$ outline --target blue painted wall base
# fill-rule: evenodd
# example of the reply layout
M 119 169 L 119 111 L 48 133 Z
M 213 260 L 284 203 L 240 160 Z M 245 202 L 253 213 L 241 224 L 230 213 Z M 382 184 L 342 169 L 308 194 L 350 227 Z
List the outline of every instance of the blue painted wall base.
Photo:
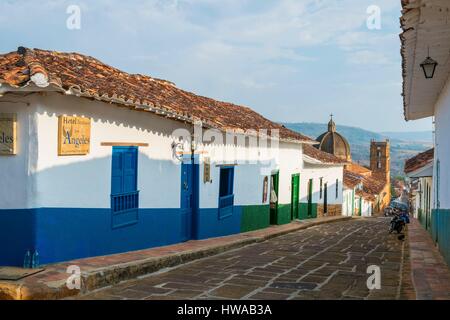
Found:
M 181 212 L 179 208 L 167 209 L 139 209 L 137 223 L 119 228 L 112 228 L 111 209 L 51 208 L 41 208 L 37 209 L 11 210 L 0 210 L 0 265 L 5 266 L 22 266 L 26 250 L 38 250 L 41 264 L 46 264 L 88 257 L 105 255 L 167 245 L 185 241 L 185 232 Z M 223 236 L 239 233 L 241 228 L 241 207 L 235 205 L 232 215 L 223 219 L 219 219 L 218 208 L 196 210 L 193 217 L 192 230 L 192 238 L 197 239 Z
M 205 239 L 207 238 L 223 236 L 240 233 L 241 225 L 241 220 L 242 208 L 239 206 L 234 206 L 232 215 L 219 219 L 219 208 L 201 209 L 197 211 L 195 220 L 196 226 L 194 229 L 194 239 Z
M 432 233 L 433 241 L 437 242 L 439 246 L 439 250 L 443 256 L 449 266 L 450 266 L 450 209 L 436 209 L 432 211 Z
M 0 266 L 23 266 L 24 257 L 27 250 L 34 251 L 36 240 L 35 229 L 36 231 L 35 222 L 36 213 L 34 209 L 24 210 L 16 209 L 18 210 L 0 210 Z
M 181 241 L 181 223 L 179 209 L 139 209 L 138 223 L 120 228 L 112 228 L 111 209 L 42 208 L 27 210 L 0 210 L 0 242 L 5 244 L 0 252 L 0 265 L 21 266 L 27 250 L 38 250 L 40 257 L 40 263 L 44 264 L 87 257 L 111 254 L 176 243 Z

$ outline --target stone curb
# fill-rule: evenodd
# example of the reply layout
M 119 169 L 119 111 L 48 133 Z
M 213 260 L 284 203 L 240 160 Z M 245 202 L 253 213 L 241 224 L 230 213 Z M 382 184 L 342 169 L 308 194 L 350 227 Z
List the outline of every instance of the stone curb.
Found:
M 105 287 L 113 285 L 126 280 L 130 280 L 138 277 L 156 272 L 160 270 L 218 254 L 235 249 L 281 236 L 300 230 L 323 224 L 349 220 L 353 217 L 342 216 L 316 221 L 298 223 L 298 226 L 285 230 L 275 231 L 271 233 L 259 235 L 253 235 L 254 233 L 263 232 L 265 229 L 248 232 L 248 238 L 233 240 L 225 244 L 214 245 L 206 248 L 203 248 L 139 260 L 113 265 L 103 268 L 99 268 L 89 272 L 82 272 L 81 276 L 82 280 L 81 290 L 69 290 L 66 286 L 65 281 L 60 281 L 32 284 L 16 283 L 9 281 L 0 281 L 0 299 L 17 300 L 51 300 L 72 297 Z M 247 236 L 244 232 L 242 235 Z

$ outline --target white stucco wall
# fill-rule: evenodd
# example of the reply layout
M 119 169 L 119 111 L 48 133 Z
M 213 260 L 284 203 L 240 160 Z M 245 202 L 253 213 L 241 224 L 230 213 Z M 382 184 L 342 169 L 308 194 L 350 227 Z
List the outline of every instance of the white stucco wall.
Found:
M 415 201 L 415 211 L 414 215 L 417 219 L 418 215 L 418 211 L 420 208 L 424 214 L 429 206 L 431 210 L 433 207 L 433 182 L 432 177 L 420 177 L 419 180 L 418 190 L 416 194 Z M 428 194 L 427 190 L 431 190 Z
M 361 216 L 365 217 L 369 217 L 372 216 L 372 202 L 369 201 L 363 198 L 362 203 L 362 209 Z
M 352 211 L 353 205 L 353 189 L 344 188 L 343 193 L 342 215 L 347 216 L 352 216 L 353 214 L 353 209 Z
M 304 163 L 303 169 L 301 175 L 300 198 L 300 202 L 307 203 L 308 187 L 308 183 L 309 179 L 313 179 L 313 195 L 312 202 L 315 203 L 322 204 L 324 200 L 324 190 L 323 190 L 321 199 L 320 194 L 320 178 L 322 178 L 323 188 L 327 183 L 327 200 L 328 204 L 343 204 L 343 165 L 336 166 L 326 165 L 315 165 Z M 336 180 L 338 180 L 338 194 L 336 198 Z
M 49 93 L 44 96 L 35 97 L 32 101 L 32 107 L 35 112 L 34 116 L 37 128 L 34 135 L 39 143 L 39 147 L 33 161 L 36 163 L 33 173 L 36 193 L 29 196 L 28 207 L 57 207 L 106 208 L 110 206 L 111 177 L 111 161 L 112 147 L 101 146 L 101 142 L 119 142 L 148 143 L 150 147 L 139 147 L 138 170 L 138 189 L 141 190 L 140 208 L 168 208 L 179 207 L 180 197 L 180 165 L 173 161 L 173 153 L 171 145 L 175 138 L 171 134 L 175 129 L 187 125 L 170 120 L 163 120 L 154 114 L 138 112 L 100 102 Z M 62 114 L 91 117 L 91 139 L 90 154 L 82 156 L 57 156 L 58 128 L 58 116 Z M 22 138 L 27 135 L 20 133 Z M 21 127 L 24 121 L 20 121 Z
M 280 179 L 279 184 L 279 204 L 287 204 L 291 203 L 292 187 L 292 175 L 294 174 L 301 173 L 302 163 L 302 149 L 300 145 L 282 142 L 280 143 L 279 160 Z
M 414 208 L 413 217 L 417 219 L 419 215 L 419 210 L 421 206 L 421 195 L 418 193 L 417 192 L 414 196 Z
M 28 102 L 31 106 L 15 104 L 0 103 L 0 112 L 16 112 L 18 116 L 18 155 L 11 157 L 0 157 L 0 164 L 8 169 L 0 173 L 1 183 L 12 192 L 0 194 L 1 208 L 32 208 L 45 207 L 108 208 L 110 204 L 112 147 L 101 146 L 102 142 L 148 143 L 149 147 L 139 147 L 138 170 L 138 188 L 140 192 L 140 208 L 177 208 L 180 204 L 180 162 L 173 157 L 172 143 L 177 140 L 177 136 L 173 134 L 176 129 L 183 129 L 192 133 L 193 127 L 178 121 L 168 120 L 147 112 L 139 112 L 107 103 L 53 93 L 24 96 L 21 101 Z M 263 189 L 264 177 L 280 170 L 279 203 L 291 203 L 291 174 L 300 172 L 302 165 L 302 149 L 300 144 L 282 142 L 278 145 L 271 146 L 250 144 L 234 146 L 227 143 L 199 143 L 196 152 L 200 153 L 199 183 L 201 208 L 216 208 L 218 204 L 219 180 L 220 164 L 236 163 L 234 181 L 235 205 L 263 204 Z M 60 115 L 91 117 L 91 135 L 90 154 L 82 156 L 57 156 L 58 132 L 58 119 Z M 211 182 L 203 183 L 204 165 L 203 160 L 206 156 L 211 158 Z
M 36 129 L 36 118 L 34 113 L 35 107 L 33 104 L 36 99 L 33 97 L 20 97 L 9 95 L 0 98 L 0 113 L 17 113 L 17 155 L 0 156 L 0 209 L 6 209 L 29 208 L 35 191 L 35 185 L 32 174 L 36 165 L 34 156 L 37 151 Z
M 440 204 L 440 208 L 446 209 L 450 209 L 450 197 L 447 196 L 450 194 L 450 170 L 447 169 L 450 168 L 450 145 L 449 141 L 450 133 L 450 83 L 448 80 L 446 85 L 443 89 L 434 109 L 435 117 L 435 146 L 434 169 L 434 180 L 436 184 L 439 184 L 439 192 L 434 194 L 438 194 L 439 199 L 433 200 L 433 208 L 437 207 L 437 201 L 439 200 Z M 439 177 L 436 176 L 437 164 L 438 159 L 440 162 L 440 172 Z
M 235 205 L 260 205 L 269 203 L 269 196 L 267 196 L 267 200 L 263 203 L 263 196 L 264 178 L 268 177 L 269 184 L 268 187 L 270 191 L 270 175 L 278 170 L 280 171 L 279 194 L 279 203 L 290 203 L 291 199 L 291 177 L 293 173 L 300 173 L 302 149 L 300 144 L 293 143 L 281 142 L 282 143 L 271 145 L 270 143 L 260 146 L 247 143 L 245 147 L 242 145 L 237 146 L 212 143 L 207 143 L 199 145 L 197 151 L 201 154 L 200 173 L 200 206 L 203 208 L 212 208 L 217 207 L 219 195 L 219 185 L 220 165 L 237 163 L 235 166 L 234 183 Z M 211 182 L 204 183 L 204 163 L 203 161 L 205 157 L 209 157 L 211 162 Z M 224 134 L 221 138 L 226 141 Z

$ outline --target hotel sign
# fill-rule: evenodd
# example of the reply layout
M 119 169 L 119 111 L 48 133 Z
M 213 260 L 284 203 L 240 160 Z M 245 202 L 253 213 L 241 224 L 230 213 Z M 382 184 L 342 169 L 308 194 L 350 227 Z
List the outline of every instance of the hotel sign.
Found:
M 58 129 L 58 155 L 87 155 L 90 151 L 90 138 L 91 120 L 90 118 L 67 116 L 59 116 Z
M 211 177 L 211 162 L 209 157 L 205 157 L 204 160 L 204 183 L 210 183 L 212 182 Z
M 10 113 L 0 113 L 0 155 L 16 155 L 16 134 L 17 118 L 16 114 Z

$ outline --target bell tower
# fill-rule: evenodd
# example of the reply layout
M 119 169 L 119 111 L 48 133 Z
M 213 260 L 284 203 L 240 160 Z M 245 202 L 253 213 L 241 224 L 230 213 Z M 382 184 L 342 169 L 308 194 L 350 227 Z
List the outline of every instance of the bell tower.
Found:
M 378 142 L 372 139 L 370 149 L 370 168 L 372 172 L 372 176 L 377 177 L 387 182 L 385 183 L 390 183 L 390 144 L 389 140 L 382 142 Z

